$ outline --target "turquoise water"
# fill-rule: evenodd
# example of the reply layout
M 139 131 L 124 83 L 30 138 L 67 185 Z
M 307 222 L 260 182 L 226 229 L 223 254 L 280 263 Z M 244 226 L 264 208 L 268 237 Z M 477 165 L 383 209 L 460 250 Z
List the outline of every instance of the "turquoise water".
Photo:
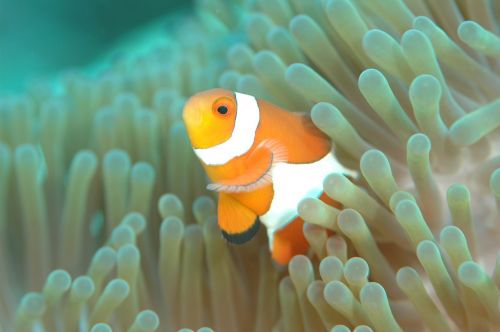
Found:
M 98 60 L 101 55 L 107 52 L 130 33 L 164 17 L 181 10 L 188 11 L 192 5 L 191 1 L 148 0 L 144 1 L 84 0 L 69 1 L 59 0 L 29 1 L 3 0 L 0 5 L 0 91 L 11 90 L 20 91 L 29 80 L 51 77 L 57 72 L 63 69 L 81 67 Z

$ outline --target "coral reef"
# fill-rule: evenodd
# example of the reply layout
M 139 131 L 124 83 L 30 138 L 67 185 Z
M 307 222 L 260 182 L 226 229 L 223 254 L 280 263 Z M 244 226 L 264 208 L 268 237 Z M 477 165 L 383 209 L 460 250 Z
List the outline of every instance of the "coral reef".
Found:
M 184 328 L 221 331 L 493 331 L 500 326 L 500 150 L 500 50 L 499 5 L 489 1 L 315 0 L 204 1 L 197 2 L 198 15 L 187 18 L 165 45 L 134 60 L 122 59 L 97 78 L 87 78 L 77 73 L 68 73 L 57 91 L 43 83 L 32 85 L 25 95 L 0 99 L 0 267 L 0 330 L 13 331 L 170 331 Z M 271 264 L 263 231 L 252 243 L 240 247 L 226 245 L 217 229 L 215 202 L 205 190 L 206 180 L 191 151 L 179 116 L 184 100 L 192 93 L 218 85 L 264 98 L 293 111 L 310 111 L 314 123 L 334 140 L 337 158 L 360 173 L 356 179 L 333 173 L 323 182 L 326 194 L 345 205 L 341 211 L 316 199 L 304 199 L 298 208 L 311 249 L 310 256 L 296 256 L 285 270 Z

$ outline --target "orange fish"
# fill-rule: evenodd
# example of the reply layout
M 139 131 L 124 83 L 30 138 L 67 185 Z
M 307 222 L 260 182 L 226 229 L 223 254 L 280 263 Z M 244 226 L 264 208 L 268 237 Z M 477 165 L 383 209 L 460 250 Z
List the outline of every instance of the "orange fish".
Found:
M 303 221 L 298 217 L 297 205 L 305 197 L 326 198 L 323 194 L 323 180 L 330 173 L 347 171 L 337 161 L 333 155 L 331 142 L 326 135 L 314 126 L 308 114 L 291 113 L 263 100 L 258 100 L 253 96 L 221 89 L 214 89 L 197 94 L 188 100 L 183 111 L 183 117 L 192 146 L 212 183 L 208 184 L 208 189 L 218 191 L 218 223 L 223 235 L 229 242 L 240 244 L 249 240 L 257 233 L 261 221 L 266 227 L 273 259 L 280 264 L 287 264 L 294 255 L 307 253 L 308 245 L 303 233 Z

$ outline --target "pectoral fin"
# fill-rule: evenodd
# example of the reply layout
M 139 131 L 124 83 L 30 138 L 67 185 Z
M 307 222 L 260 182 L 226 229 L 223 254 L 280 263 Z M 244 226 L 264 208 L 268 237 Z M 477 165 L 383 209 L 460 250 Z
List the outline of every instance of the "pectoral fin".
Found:
M 224 193 L 219 193 L 218 212 L 218 223 L 224 237 L 231 243 L 240 244 L 247 242 L 257 233 L 260 223 L 257 218 L 257 215 L 251 210 L 230 196 Z
M 207 189 L 223 192 L 230 193 L 249 192 L 260 188 L 272 182 L 272 167 L 277 163 L 286 161 L 287 152 L 284 146 L 273 140 L 264 140 L 248 157 L 246 161 L 247 168 L 238 176 L 230 179 L 225 179 L 208 185 Z

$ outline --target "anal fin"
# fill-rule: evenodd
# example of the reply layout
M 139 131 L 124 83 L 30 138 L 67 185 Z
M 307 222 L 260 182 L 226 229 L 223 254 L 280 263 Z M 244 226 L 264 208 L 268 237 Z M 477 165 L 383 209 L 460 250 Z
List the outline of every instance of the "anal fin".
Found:
M 303 218 L 297 217 L 284 227 L 273 232 L 273 234 L 269 235 L 273 261 L 282 266 L 288 264 L 291 259 L 296 255 L 302 255 L 307 253 L 309 248 L 309 243 L 305 237 L 303 229 L 304 223 Z M 331 198 L 324 193 L 322 193 L 319 198 L 323 202 L 338 209 L 342 209 L 343 207 L 341 203 Z M 327 230 L 329 236 L 333 235 L 333 231 Z
M 304 235 L 303 230 L 304 221 L 299 216 L 286 226 L 278 230 L 273 234 L 272 245 L 272 257 L 274 261 L 280 265 L 287 265 L 294 255 L 306 254 L 309 248 L 309 245 Z

